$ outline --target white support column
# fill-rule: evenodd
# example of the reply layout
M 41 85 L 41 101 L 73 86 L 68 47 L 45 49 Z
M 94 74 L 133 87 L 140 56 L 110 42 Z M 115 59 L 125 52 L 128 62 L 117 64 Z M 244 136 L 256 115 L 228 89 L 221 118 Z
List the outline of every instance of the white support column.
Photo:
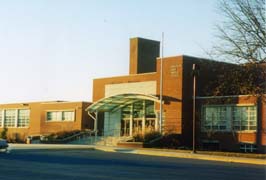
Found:
M 146 105 L 145 107 L 146 103 L 145 105 L 145 100 L 143 100 L 143 110 L 142 108 L 143 112 L 142 123 L 142 134 L 145 134 L 145 119 L 146 109 Z
M 97 139 L 97 130 L 98 132 L 97 127 L 98 114 L 97 110 L 95 113 L 95 117 L 93 117 L 93 116 L 89 111 L 88 114 L 94 121 L 94 127 L 95 139 L 95 143 Z
M 158 118 L 159 120 L 159 113 L 158 115 L 159 112 L 154 111 L 155 113 L 156 118 L 155 119 L 155 131 L 158 131 L 159 127 L 158 129 L 159 125 L 158 122 L 159 124 Z
M 94 128 L 95 134 L 96 139 L 97 137 L 98 129 L 97 125 L 98 119 L 98 111 L 96 111 L 95 114 Z
M 163 53 L 164 37 L 164 32 L 162 32 L 162 36 L 161 49 L 161 55 L 160 70 L 160 114 L 159 118 L 160 117 L 159 121 L 160 127 L 159 125 L 160 129 L 160 133 L 162 133 L 162 130 L 163 126 L 162 128 L 163 114 L 163 106 L 162 102 L 163 92 Z
M 2 127 L 4 127 L 5 115 L 5 110 L 2 110 Z
M 107 120 L 106 124 L 107 122 L 107 127 L 104 126 L 104 132 L 105 132 L 107 133 L 103 135 L 106 136 L 106 135 L 109 136 L 111 132 L 110 133 L 111 129 L 111 120 L 110 116 L 111 112 L 106 112 L 104 115 L 104 117 L 108 114 L 108 118 L 104 118 L 104 122 L 106 120 Z
M 133 136 L 133 104 L 131 105 L 130 118 L 130 136 Z
M 15 126 L 17 129 L 18 125 L 18 109 L 14 110 L 16 111 L 15 116 Z

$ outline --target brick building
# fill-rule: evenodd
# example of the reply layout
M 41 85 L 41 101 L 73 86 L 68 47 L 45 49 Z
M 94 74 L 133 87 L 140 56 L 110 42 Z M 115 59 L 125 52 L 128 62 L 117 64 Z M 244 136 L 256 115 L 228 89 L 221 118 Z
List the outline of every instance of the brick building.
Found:
M 198 131 L 198 145 L 206 148 L 207 149 L 218 149 L 228 151 L 256 152 L 266 152 L 266 103 L 260 98 L 254 96 L 246 95 L 241 95 L 237 96 L 229 96 L 207 97 L 197 97 L 198 105 L 199 109 L 198 110 L 199 123 L 198 124 L 200 131 Z
M 98 135 L 102 136 L 121 137 L 129 138 L 137 134 L 143 134 L 153 131 L 160 131 L 164 134 L 169 133 L 179 134 L 183 141 L 185 146 L 192 146 L 193 133 L 193 76 L 196 72 L 196 147 L 204 149 L 216 149 L 228 151 L 261 152 L 266 153 L 266 103 L 261 99 L 251 95 L 219 96 L 211 96 L 215 82 L 219 79 L 226 69 L 237 65 L 183 55 L 170 57 L 159 58 L 160 42 L 141 38 L 131 38 L 130 45 L 129 75 L 103 78 L 93 80 L 93 103 L 83 102 L 66 102 L 62 101 L 4 104 L 0 104 L 0 131 L 7 126 L 9 138 L 25 139 L 28 135 L 43 135 L 61 131 L 92 129 L 97 130 Z M 193 63 L 197 67 L 196 71 L 192 71 Z M 159 93 L 162 87 L 162 94 Z
M 163 133 L 178 133 L 185 141 L 187 146 L 192 146 L 192 106 L 193 86 L 192 65 L 196 64 L 198 76 L 197 77 L 197 133 L 197 147 L 206 147 L 210 146 L 225 150 L 233 150 L 237 151 L 241 149 L 247 150 L 247 147 L 256 148 L 260 152 L 265 152 L 266 141 L 265 106 L 261 101 L 253 97 L 249 101 L 237 96 L 238 101 L 227 104 L 216 99 L 228 99 L 227 97 L 206 97 L 212 89 L 209 82 L 214 82 L 227 67 L 236 66 L 236 65 L 183 55 L 179 56 L 159 58 L 160 43 L 156 41 L 139 38 L 132 38 L 130 41 L 130 56 L 129 75 L 96 79 L 93 82 L 93 104 L 86 109 L 89 113 L 96 121 L 95 127 L 98 129 L 99 134 L 107 136 L 132 136 L 136 134 L 162 130 Z M 162 70 L 162 120 L 160 116 L 160 79 Z M 220 125 L 218 129 L 214 125 L 209 127 L 205 124 L 211 123 L 215 124 L 222 122 L 222 118 L 227 127 Z M 238 137 L 233 140 L 232 137 L 225 135 L 225 131 Z M 210 129 L 214 132 L 211 140 L 209 139 Z M 219 113 L 225 113 L 224 118 L 218 116 Z M 227 110 L 218 109 L 223 106 Z M 250 126 L 244 127 L 247 122 Z M 206 101 L 212 98 L 214 101 Z M 161 70 L 161 59 L 163 68 Z
M 85 112 L 85 108 L 89 106 L 92 103 L 84 102 L 76 102 L 54 101 L 49 102 L 35 102 L 25 103 L 3 104 L 0 105 L 0 131 L 2 131 L 4 126 L 8 128 L 7 135 L 9 140 L 10 139 L 25 140 L 27 136 L 41 135 L 45 135 L 61 131 L 66 131 L 88 129 L 92 129 L 93 125 L 89 119 L 87 112 Z

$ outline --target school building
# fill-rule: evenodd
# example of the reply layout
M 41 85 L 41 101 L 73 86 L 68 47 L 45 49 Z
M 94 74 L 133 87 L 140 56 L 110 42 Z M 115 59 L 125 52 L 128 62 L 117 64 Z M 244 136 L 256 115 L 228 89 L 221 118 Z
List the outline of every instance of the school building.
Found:
M 131 38 L 130 43 L 129 74 L 122 76 L 93 79 L 93 103 L 85 102 L 72 102 L 58 101 L 4 104 L 0 104 L 0 132 L 7 126 L 9 138 L 26 139 L 27 136 L 40 135 L 45 135 L 61 131 L 65 131 L 89 129 L 94 130 L 97 136 L 129 139 L 134 135 L 157 131 L 167 134 L 173 133 L 179 134 L 183 141 L 185 146 L 191 147 L 193 140 L 193 77 L 195 77 L 196 86 L 195 111 L 196 115 L 195 138 L 197 149 L 211 149 L 229 151 L 255 152 L 266 153 L 266 103 L 259 97 L 248 95 L 236 95 L 212 96 L 213 84 L 222 76 L 226 69 L 237 65 L 183 55 L 160 58 L 160 42 L 141 38 Z M 192 70 L 194 64 L 196 69 Z
M 89 121 L 89 117 L 85 110 L 91 103 L 85 102 L 77 102 L 55 101 L 50 101 L 48 102 L 37 102 L 5 104 L 0 104 L 0 132 L 2 132 L 5 126 L 7 129 L 7 138 L 12 141 L 12 140 L 19 141 L 25 141 L 28 136 L 32 136 L 49 135 L 49 134 L 61 131 L 67 131 L 87 129 L 93 129 L 93 124 Z
M 212 90 L 211 83 L 217 80 L 227 67 L 237 66 L 237 65 L 183 55 L 171 57 L 158 58 L 160 50 L 160 42 L 141 38 L 132 38 L 130 41 L 130 52 L 129 75 L 96 79 L 93 80 L 93 104 L 86 109 L 95 121 L 95 129 L 97 129 L 99 135 L 105 136 L 122 137 L 131 137 L 137 134 L 142 134 L 152 131 L 160 131 L 163 133 L 174 133 L 179 134 L 184 140 L 186 146 L 192 146 L 193 132 L 192 118 L 193 106 L 193 80 L 192 69 L 194 63 L 197 66 L 196 75 L 196 146 L 202 148 L 216 149 L 232 151 L 259 152 L 265 152 L 266 142 L 266 107 L 265 102 L 255 96 L 247 95 L 240 95 L 216 97 L 210 96 Z

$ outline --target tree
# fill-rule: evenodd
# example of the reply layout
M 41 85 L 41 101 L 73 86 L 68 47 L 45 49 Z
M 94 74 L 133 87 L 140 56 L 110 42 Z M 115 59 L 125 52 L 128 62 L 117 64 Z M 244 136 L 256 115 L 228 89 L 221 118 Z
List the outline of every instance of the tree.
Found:
M 217 37 L 219 41 L 218 45 L 214 46 L 214 51 L 216 56 L 217 54 L 221 58 L 230 59 L 231 62 L 244 63 L 266 63 L 266 35 L 265 4 L 265 0 L 232 0 L 228 1 L 224 0 L 221 0 L 219 6 L 221 12 L 224 17 L 224 21 L 220 24 L 216 26 L 217 32 Z
M 0 134 L 0 138 L 7 139 L 7 135 L 8 129 L 7 127 L 4 127 Z
M 234 63 L 230 68 L 226 67 L 219 67 L 224 70 L 216 82 L 211 82 L 212 91 L 212 95 L 232 95 L 251 94 L 265 97 L 266 89 L 266 37 L 265 4 L 265 0 L 232 0 L 228 1 L 224 0 L 219 0 L 219 7 L 224 19 L 220 25 L 216 25 L 217 31 L 217 42 L 211 54 L 215 57 L 217 57 L 221 60 Z
M 216 80 L 209 82 L 206 88 L 207 95 L 215 96 L 234 95 L 244 95 L 248 94 L 262 97 L 263 95 L 265 100 L 266 86 L 266 64 L 251 63 L 253 64 L 237 65 L 220 65 L 219 70 L 214 68 L 213 73 L 218 73 Z

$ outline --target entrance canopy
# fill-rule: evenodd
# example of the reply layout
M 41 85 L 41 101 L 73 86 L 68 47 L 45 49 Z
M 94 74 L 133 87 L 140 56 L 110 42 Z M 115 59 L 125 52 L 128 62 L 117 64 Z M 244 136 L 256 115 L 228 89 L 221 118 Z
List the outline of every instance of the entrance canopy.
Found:
M 149 100 L 160 103 L 160 101 L 158 97 L 151 95 L 139 94 L 135 94 L 131 93 L 133 94 L 121 94 L 108 97 L 101 99 L 98 101 L 90 105 L 86 110 L 87 111 L 91 113 L 92 112 L 113 112 L 125 106 L 140 100 Z

